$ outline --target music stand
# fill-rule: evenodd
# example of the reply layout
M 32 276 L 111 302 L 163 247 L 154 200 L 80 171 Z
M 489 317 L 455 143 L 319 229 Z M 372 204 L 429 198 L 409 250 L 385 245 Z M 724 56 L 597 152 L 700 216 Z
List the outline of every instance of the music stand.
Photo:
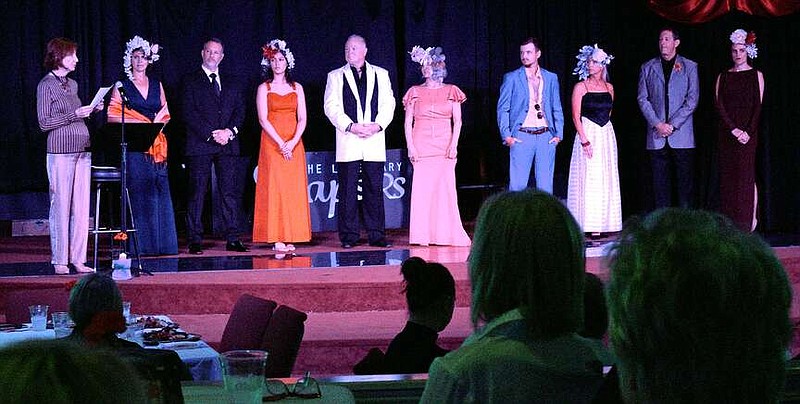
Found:
M 127 234 L 128 230 L 127 223 L 128 202 L 131 196 L 127 187 L 127 152 L 146 152 L 151 146 L 154 140 L 164 127 L 165 123 L 125 123 L 124 105 L 123 107 L 121 123 L 107 123 L 104 128 L 105 135 L 103 143 L 107 145 L 119 143 L 121 156 L 120 167 L 121 174 L 120 223 L 119 233 Z M 136 248 L 137 268 L 134 272 L 134 276 L 138 276 L 142 273 L 153 276 L 151 272 L 143 268 L 137 242 Z M 127 243 L 121 243 L 123 252 L 127 252 Z

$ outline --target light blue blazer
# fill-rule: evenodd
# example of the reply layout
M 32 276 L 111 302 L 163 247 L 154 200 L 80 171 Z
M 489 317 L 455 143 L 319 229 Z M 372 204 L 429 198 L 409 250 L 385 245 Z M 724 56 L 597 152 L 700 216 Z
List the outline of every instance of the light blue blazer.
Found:
M 501 87 L 497 107 L 497 119 L 501 140 L 510 136 L 515 138 L 519 130 L 528 112 L 529 107 L 529 91 L 524 66 L 505 74 Z M 563 128 L 564 120 L 557 75 L 540 67 L 541 74 L 544 81 L 543 98 L 544 112 L 551 136 L 563 139 Z
M 664 118 L 664 76 L 660 57 L 654 58 L 644 63 L 641 67 L 638 86 L 638 103 L 644 117 L 648 124 L 646 146 L 647 150 L 657 150 L 663 148 L 667 141 L 672 148 L 694 148 L 693 113 L 699 102 L 699 92 L 697 64 L 688 59 L 676 54 L 676 59 L 669 83 L 669 119 Z M 669 136 L 665 138 L 659 135 L 654 126 L 661 122 L 666 122 L 674 126 L 674 132 Z

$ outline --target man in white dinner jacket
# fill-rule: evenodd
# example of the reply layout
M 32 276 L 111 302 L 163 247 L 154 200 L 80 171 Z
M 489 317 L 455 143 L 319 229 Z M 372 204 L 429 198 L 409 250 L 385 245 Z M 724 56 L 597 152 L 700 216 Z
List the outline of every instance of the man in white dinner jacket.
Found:
M 382 188 L 384 165 L 386 160 L 385 129 L 391 123 L 394 113 L 395 101 L 387 70 L 366 62 L 367 47 L 365 39 L 358 35 L 352 35 L 346 40 L 344 52 L 347 64 L 328 73 L 324 99 L 324 112 L 336 130 L 336 158 L 339 184 L 338 199 L 339 203 L 338 226 L 339 237 L 343 248 L 351 248 L 359 243 L 360 229 L 358 194 L 360 185 L 362 200 L 361 208 L 370 246 L 391 247 L 385 237 L 385 214 Z

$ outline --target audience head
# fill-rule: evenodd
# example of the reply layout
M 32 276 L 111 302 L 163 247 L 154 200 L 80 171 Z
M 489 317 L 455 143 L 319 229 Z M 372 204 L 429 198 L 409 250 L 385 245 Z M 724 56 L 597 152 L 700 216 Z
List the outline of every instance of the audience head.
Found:
M 520 308 L 528 323 L 532 336 L 547 338 L 578 331 L 583 323 L 584 245 L 582 232 L 572 216 L 562 203 L 551 195 L 537 190 L 527 190 L 519 192 L 505 192 L 490 198 L 482 207 L 477 220 L 476 229 L 469 260 L 469 270 L 472 287 L 471 321 L 477 326 L 480 321 L 489 321 L 512 309 Z
M 113 279 L 106 275 L 96 273 L 92 273 L 81 278 L 73 287 L 70 294 L 69 305 L 70 315 L 75 324 L 75 332 L 83 333 L 91 327 L 95 331 L 102 331 L 102 334 L 125 331 L 125 320 L 122 314 L 122 298 L 121 293 Z
M 423 259 L 418 257 L 411 257 L 403 262 L 401 270 L 404 280 L 404 290 L 410 316 L 412 321 L 417 320 L 432 328 L 437 332 L 443 330 L 449 323 L 452 318 L 455 300 L 455 282 L 449 270 L 441 264 L 433 262 L 427 262 Z
M 47 42 L 44 60 L 44 67 L 49 70 L 56 70 L 64 66 L 63 61 L 65 58 L 76 53 L 77 49 L 77 44 L 69 39 L 63 38 L 54 38 Z
M 727 219 L 717 214 L 700 211 L 665 209 L 653 213 L 642 220 L 630 219 L 610 256 L 611 279 L 608 292 L 610 319 L 610 335 L 619 364 L 623 396 L 634 402 L 776 402 L 783 386 L 785 351 L 790 335 L 789 309 L 791 293 L 784 269 L 766 244 L 759 237 L 741 232 Z
M 115 354 L 102 350 L 88 350 L 78 345 L 61 340 L 37 340 L 16 344 L 0 350 L 0 377 L 4 380 L 0 387 L 0 401 L 8 403 L 147 403 L 147 395 L 143 383 L 134 369 Z

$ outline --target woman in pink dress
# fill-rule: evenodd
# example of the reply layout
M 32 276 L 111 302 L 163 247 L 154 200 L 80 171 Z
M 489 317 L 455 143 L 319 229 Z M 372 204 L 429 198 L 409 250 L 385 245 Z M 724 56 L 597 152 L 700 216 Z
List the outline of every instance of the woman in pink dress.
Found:
M 410 53 L 413 61 L 420 64 L 424 83 L 410 88 L 403 98 L 405 113 L 404 127 L 409 159 L 413 165 L 409 238 L 409 244 L 430 245 L 470 246 L 471 242 L 461 223 L 456 192 L 455 171 L 458 141 L 462 124 L 461 115 L 461 103 L 467 99 L 465 95 L 457 86 L 442 83 L 446 75 L 445 58 L 440 47 L 423 49 L 415 45 Z

